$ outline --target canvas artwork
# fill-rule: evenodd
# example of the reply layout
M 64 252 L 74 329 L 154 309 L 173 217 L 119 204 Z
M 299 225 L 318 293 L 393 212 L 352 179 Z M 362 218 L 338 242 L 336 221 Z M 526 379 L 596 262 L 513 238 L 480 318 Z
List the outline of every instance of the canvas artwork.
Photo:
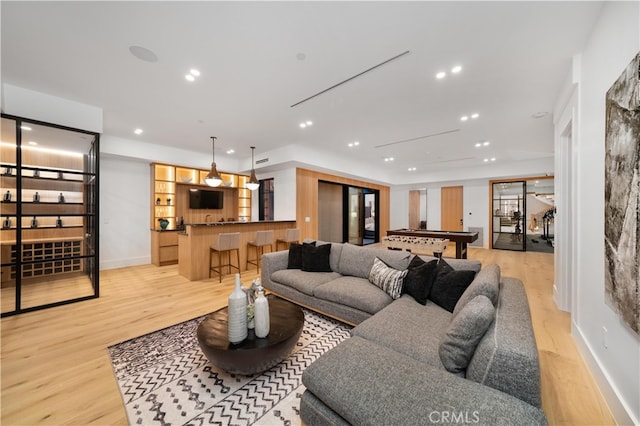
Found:
M 639 52 L 608 91 L 606 97 L 606 127 L 605 144 L 606 148 L 605 169 L 605 285 L 606 301 L 636 333 L 640 335 L 640 155 L 640 54 Z

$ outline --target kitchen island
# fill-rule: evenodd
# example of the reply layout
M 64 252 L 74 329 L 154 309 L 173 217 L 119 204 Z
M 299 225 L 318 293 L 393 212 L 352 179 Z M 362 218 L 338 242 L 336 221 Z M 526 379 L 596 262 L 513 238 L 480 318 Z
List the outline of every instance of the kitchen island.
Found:
M 287 221 L 264 221 L 242 222 L 209 222 L 185 224 L 185 230 L 178 233 L 178 268 L 179 274 L 192 281 L 205 279 L 209 278 L 209 252 L 210 246 L 217 238 L 217 234 L 240 232 L 240 265 L 241 271 L 246 270 L 247 248 L 247 243 L 255 239 L 257 231 L 274 230 L 273 248 L 276 249 L 276 240 L 285 238 L 286 229 L 296 228 L 296 220 Z

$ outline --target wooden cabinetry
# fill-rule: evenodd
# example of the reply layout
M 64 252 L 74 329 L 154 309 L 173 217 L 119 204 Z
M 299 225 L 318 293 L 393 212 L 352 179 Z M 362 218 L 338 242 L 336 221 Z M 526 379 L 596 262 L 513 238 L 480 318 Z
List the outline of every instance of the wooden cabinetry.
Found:
M 210 171 L 208 170 L 156 163 L 151 163 L 151 212 L 150 216 L 152 263 L 159 266 L 178 262 L 177 235 L 174 240 L 175 231 L 179 230 L 181 223 L 228 222 L 247 222 L 251 220 L 251 191 L 245 187 L 249 176 L 227 173 L 221 173 L 223 184 L 216 188 L 211 188 L 204 183 L 204 179 Z M 189 204 L 189 191 L 198 189 L 209 189 L 223 191 L 223 208 L 214 210 L 202 209 L 190 209 Z M 162 223 L 166 220 L 164 228 Z
M 32 296 L 34 292 L 49 293 L 56 287 L 56 296 L 37 298 L 48 302 L 41 304 L 21 302 L 26 299 L 16 295 L 12 309 L 2 307 L 3 316 L 98 296 L 97 253 L 97 170 L 98 134 L 2 115 L 3 142 L 0 146 L 0 226 L 2 264 L 1 289 L 15 288 Z M 64 288 L 65 274 L 72 274 L 77 281 L 78 275 L 86 274 L 86 284 L 77 296 L 70 292 L 57 292 L 57 288 Z M 58 287 L 51 282 L 61 283 Z

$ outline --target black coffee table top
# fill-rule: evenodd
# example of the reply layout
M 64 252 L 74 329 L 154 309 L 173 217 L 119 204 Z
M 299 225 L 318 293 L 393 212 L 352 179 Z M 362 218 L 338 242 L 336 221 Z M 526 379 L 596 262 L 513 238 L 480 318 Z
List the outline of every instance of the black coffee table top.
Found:
M 224 308 L 209 315 L 199 324 L 197 331 L 197 337 L 201 348 L 206 357 L 213 363 L 231 373 L 250 374 L 267 369 L 283 360 L 291 352 L 301 333 L 304 323 L 304 315 L 300 307 L 292 303 L 271 295 L 268 296 L 270 316 L 270 332 L 266 338 L 257 338 L 253 329 L 248 330 L 248 336 L 244 341 L 237 344 L 230 343 L 228 339 L 228 309 Z

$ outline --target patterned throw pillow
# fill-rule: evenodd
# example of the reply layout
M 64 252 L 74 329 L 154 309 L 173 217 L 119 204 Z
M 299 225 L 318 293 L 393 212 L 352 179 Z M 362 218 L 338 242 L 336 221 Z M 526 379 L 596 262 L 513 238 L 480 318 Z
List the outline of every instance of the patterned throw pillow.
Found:
M 369 279 L 370 282 L 380 288 L 388 294 L 394 299 L 398 299 L 402 293 L 403 281 L 408 272 L 407 270 L 401 271 L 393 268 L 384 263 L 383 261 L 376 257 L 372 268 L 370 272 Z

